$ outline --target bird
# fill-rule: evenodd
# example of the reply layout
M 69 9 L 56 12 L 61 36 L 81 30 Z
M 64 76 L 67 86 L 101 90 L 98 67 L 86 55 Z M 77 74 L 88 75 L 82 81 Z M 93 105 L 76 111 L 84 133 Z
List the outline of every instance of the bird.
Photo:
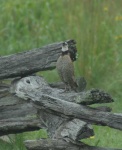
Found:
M 73 62 L 70 56 L 69 48 L 68 47 L 68 43 L 66 42 L 65 41 L 62 45 L 61 54 L 58 59 L 56 63 L 56 68 L 60 78 L 65 85 L 65 91 L 72 89 L 72 90 L 76 91 L 77 87 L 78 86 L 75 79 L 74 69 Z

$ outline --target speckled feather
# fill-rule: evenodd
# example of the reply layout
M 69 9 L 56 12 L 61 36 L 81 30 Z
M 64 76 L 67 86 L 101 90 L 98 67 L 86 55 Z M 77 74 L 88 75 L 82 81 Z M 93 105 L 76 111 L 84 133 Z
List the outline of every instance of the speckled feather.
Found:
M 69 55 L 69 54 L 65 55 L 62 55 L 58 58 L 56 66 L 58 73 L 62 81 L 67 85 L 68 85 L 73 89 L 75 89 L 77 86 L 75 79 L 74 72 L 74 68 L 73 63 Z

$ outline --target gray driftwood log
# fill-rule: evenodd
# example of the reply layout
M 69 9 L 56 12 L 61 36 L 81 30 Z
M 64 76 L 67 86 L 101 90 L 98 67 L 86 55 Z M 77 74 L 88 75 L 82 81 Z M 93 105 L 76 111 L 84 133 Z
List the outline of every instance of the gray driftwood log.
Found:
M 5 56 L 0 57 L 0 79 L 13 78 L 13 77 L 22 76 L 20 77 L 26 76 L 39 71 L 47 70 L 51 70 L 55 68 L 55 63 L 61 52 L 61 47 L 63 42 L 56 42 L 58 43 L 50 44 L 41 48 L 37 48 L 29 51 L 24 52 L 11 55 Z M 75 46 L 76 42 L 73 40 L 69 40 L 67 41 L 70 48 L 71 49 L 77 48 Z
M 65 121 L 65 123 L 61 124 L 58 129 L 57 129 L 53 138 L 62 139 L 62 138 L 67 141 L 70 142 L 68 141 L 76 142 L 82 140 L 80 139 L 88 138 L 94 135 L 94 133 L 93 129 L 91 125 L 85 122 L 78 119 L 72 119 L 71 121 L 67 120 L 69 121 Z
M 14 133 L 18 133 L 26 131 L 30 131 L 37 130 L 41 128 L 42 128 L 39 119 L 37 117 L 37 111 L 33 106 L 31 103 L 29 103 L 26 101 L 23 102 L 23 100 L 13 95 L 8 94 L 7 96 L 0 98 L 0 136 Z
M 88 96 L 86 91 L 86 98 L 85 96 L 85 92 L 75 93 L 74 91 L 74 96 L 72 91 L 72 93 L 70 93 L 73 97 L 70 97 L 71 98 L 75 101 L 73 102 L 69 102 L 68 99 L 69 101 L 68 93 L 62 93 L 62 90 L 57 89 L 53 89 L 50 87 L 48 85 L 44 80 L 43 78 L 35 76 L 29 76 L 31 77 L 27 77 L 23 78 L 17 82 L 15 92 L 17 96 L 22 98 L 26 100 L 27 99 L 31 99 L 31 100 L 38 109 L 48 110 L 49 112 L 57 115 L 60 116 L 71 118 L 78 118 L 91 123 L 102 125 L 106 126 L 106 125 L 111 127 L 114 128 L 122 130 L 122 115 L 115 114 L 108 112 L 102 112 L 101 110 L 92 108 L 90 107 L 81 105 L 74 103 L 76 100 L 77 103 L 77 99 L 84 99 L 85 102 Z
M 25 141 L 25 145 L 27 149 L 28 150 L 50 150 L 48 149 L 57 150 L 121 150 L 119 149 L 109 148 L 105 148 L 93 146 L 89 146 L 82 143 L 78 143 L 80 144 L 76 146 L 76 145 L 72 143 L 66 142 L 60 139 L 56 140 L 58 139 L 41 139 L 39 140 L 29 140 Z

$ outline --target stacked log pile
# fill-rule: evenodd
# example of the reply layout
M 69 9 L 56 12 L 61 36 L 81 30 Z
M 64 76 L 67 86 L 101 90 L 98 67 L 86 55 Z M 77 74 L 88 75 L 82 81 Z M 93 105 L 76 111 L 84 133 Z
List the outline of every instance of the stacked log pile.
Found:
M 92 146 L 87 145 L 81 142 L 82 139 L 90 137 L 94 135 L 94 131 L 92 127 L 93 123 L 99 126 L 108 126 L 115 129 L 122 130 L 122 114 L 112 113 L 111 108 L 104 106 L 94 108 L 89 105 L 100 103 L 98 104 L 114 102 L 113 98 L 106 92 L 102 90 L 98 89 L 92 89 L 88 90 L 82 89 L 77 92 L 72 91 L 64 92 L 64 87 L 63 83 L 47 83 L 44 78 L 40 76 L 31 75 L 39 71 L 51 70 L 55 68 L 56 62 L 61 52 L 61 48 L 62 42 L 58 43 L 51 44 L 44 47 L 21 53 L 0 57 L 0 77 L 1 81 L 0 86 L 0 136 L 1 136 L 13 133 L 15 134 L 27 131 L 32 131 L 42 129 L 46 129 L 48 133 L 48 139 L 32 140 L 28 140 L 24 142 L 27 149 L 30 150 L 70 150 L 112 150 L 112 148 L 103 148 Z M 68 43 L 71 50 L 76 48 L 76 42 L 73 40 L 67 40 Z M 11 83 L 6 84 L 2 81 L 6 79 L 11 80 Z M 80 78 L 79 82 L 82 82 L 83 77 Z

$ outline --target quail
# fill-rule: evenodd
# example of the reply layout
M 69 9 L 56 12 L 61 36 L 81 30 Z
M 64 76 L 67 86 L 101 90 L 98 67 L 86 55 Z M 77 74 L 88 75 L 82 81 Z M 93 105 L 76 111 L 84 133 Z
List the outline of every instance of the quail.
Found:
M 56 68 L 59 75 L 61 79 L 65 84 L 65 90 L 69 90 L 69 87 L 75 91 L 77 91 L 77 84 L 75 79 L 74 70 L 73 62 L 70 56 L 69 50 L 67 42 L 64 42 L 62 46 L 62 51 L 61 55 L 58 59 L 56 64 Z

